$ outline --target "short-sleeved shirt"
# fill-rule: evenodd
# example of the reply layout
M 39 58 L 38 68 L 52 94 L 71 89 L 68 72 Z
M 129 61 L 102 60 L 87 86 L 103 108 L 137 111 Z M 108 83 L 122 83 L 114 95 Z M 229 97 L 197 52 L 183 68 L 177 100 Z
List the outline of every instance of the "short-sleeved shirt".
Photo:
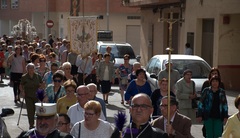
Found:
M 25 91 L 25 96 L 28 97 L 36 97 L 36 92 L 42 82 L 41 76 L 35 73 L 34 74 L 32 78 L 30 76 L 27 72 L 26 74 L 25 74 L 22 76 L 20 84 L 22 85 Z
M 60 86 L 60 90 L 56 92 L 54 92 L 54 85 L 53 84 L 49 84 L 46 89 L 45 91 L 46 95 L 48 98 L 48 102 L 51 103 L 56 103 L 58 99 L 66 95 L 65 88 L 62 86 Z

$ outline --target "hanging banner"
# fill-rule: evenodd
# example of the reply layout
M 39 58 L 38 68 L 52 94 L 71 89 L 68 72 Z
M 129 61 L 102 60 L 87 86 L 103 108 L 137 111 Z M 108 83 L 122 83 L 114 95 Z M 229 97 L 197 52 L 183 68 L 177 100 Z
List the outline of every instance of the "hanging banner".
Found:
M 97 50 L 97 46 L 96 48 L 97 42 L 97 17 L 69 17 L 69 24 L 70 28 L 69 28 L 71 48 L 72 52 L 83 55 L 83 56 L 91 53 L 92 52 Z
M 80 0 L 71 0 L 71 4 L 69 5 L 71 5 L 70 10 L 71 8 L 70 12 L 70 16 L 79 16 L 79 12 L 80 8 L 79 10 L 80 6 Z

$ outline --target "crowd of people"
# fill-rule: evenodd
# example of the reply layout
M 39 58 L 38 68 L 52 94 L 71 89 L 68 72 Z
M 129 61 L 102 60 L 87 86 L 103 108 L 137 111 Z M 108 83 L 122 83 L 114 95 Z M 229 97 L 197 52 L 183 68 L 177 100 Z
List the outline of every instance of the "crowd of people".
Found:
M 197 110 L 192 108 L 192 100 L 196 98 L 195 82 L 191 80 L 193 72 L 188 69 L 184 71 L 181 78 L 179 72 L 171 68 L 173 63 L 170 60 L 165 63 L 166 69 L 161 71 L 158 76 L 160 89 L 152 91 L 146 75 L 146 71 L 142 68 L 140 62 L 135 62 L 132 66 L 129 62 L 130 58 L 128 54 L 124 54 L 124 63 L 120 65 L 116 70 L 114 67 L 115 59 L 110 46 L 107 47 L 106 53 L 102 54 L 94 50 L 92 53 L 79 55 L 71 51 L 70 42 L 65 39 L 53 39 L 51 34 L 48 41 L 37 38 L 31 42 L 27 42 L 22 39 L 13 40 L 4 36 L 0 41 L 0 72 L 1 76 L 0 83 L 3 83 L 3 78 L 9 77 L 14 93 L 13 101 L 17 104 L 22 103 L 25 99 L 29 126 L 29 130 L 19 135 L 19 137 L 75 137 L 94 138 L 100 137 L 147 138 L 145 137 L 158 138 L 172 137 L 179 138 L 192 138 L 191 127 L 192 123 L 203 122 L 203 136 L 208 138 L 229 137 L 229 135 L 240 136 L 236 122 L 240 117 L 239 112 L 228 119 L 228 105 L 223 83 L 218 69 L 214 68 L 210 71 L 208 79 L 202 86 L 202 92 L 200 100 L 198 104 Z M 119 86 L 121 98 L 121 104 L 129 105 L 130 122 L 120 133 L 117 127 L 106 121 L 107 117 L 106 107 L 111 89 L 111 85 L 115 83 L 115 78 L 119 79 Z M 170 95 L 168 95 L 168 78 L 169 70 L 171 75 L 170 88 Z M 236 108 L 240 111 L 240 101 L 239 95 L 235 101 Z M 95 97 L 98 91 L 102 92 L 103 98 Z M 43 90 L 43 97 L 41 101 L 37 92 L 41 92 Z M 35 124 L 34 119 L 35 114 L 37 116 Z M 168 115 L 168 109 L 170 109 L 170 115 Z M 24 100 L 21 101 L 21 96 Z

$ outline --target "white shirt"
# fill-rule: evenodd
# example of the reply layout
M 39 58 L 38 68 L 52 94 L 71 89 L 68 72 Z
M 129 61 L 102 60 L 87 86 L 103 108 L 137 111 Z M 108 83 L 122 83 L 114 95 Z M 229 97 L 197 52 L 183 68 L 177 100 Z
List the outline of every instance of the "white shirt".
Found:
M 98 127 L 94 130 L 88 130 L 84 125 L 84 121 L 86 120 L 83 120 L 75 124 L 72 129 L 71 128 L 70 134 L 75 137 L 78 138 L 79 132 L 79 125 L 81 125 L 80 136 L 82 138 L 110 138 L 114 130 L 114 127 L 108 122 L 104 121 L 100 119 L 100 122 Z
M 103 80 L 107 81 L 110 80 L 109 77 L 109 68 L 108 70 L 109 66 L 106 66 L 104 72 Z
M 80 121 L 84 120 L 84 112 L 83 114 L 84 109 L 81 107 L 79 103 L 77 103 L 71 106 L 70 107 L 68 110 L 67 114 L 70 118 L 72 127 L 75 123 L 76 123 Z M 104 117 L 102 110 L 101 112 L 100 119 L 105 120 L 107 119 Z
M 75 64 L 78 68 L 78 73 L 85 73 L 83 74 L 87 73 L 85 74 L 90 75 L 92 70 L 92 61 L 91 57 L 87 56 L 89 57 L 82 59 L 81 55 L 80 57 L 79 55 L 76 60 L 76 63 Z

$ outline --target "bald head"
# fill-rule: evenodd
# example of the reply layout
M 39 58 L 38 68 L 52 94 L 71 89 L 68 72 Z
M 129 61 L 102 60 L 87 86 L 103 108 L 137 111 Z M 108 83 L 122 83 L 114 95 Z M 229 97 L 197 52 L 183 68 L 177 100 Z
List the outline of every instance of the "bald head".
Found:
M 143 99 L 141 100 L 148 102 L 146 104 L 152 105 L 152 103 L 151 98 L 147 95 L 143 93 L 138 93 L 140 94 L 136 94 L 132 99 L 132 104 L 133 102 L 133 101 L 137 99 L 138 100 L 139 99 Z
M 88 100 L 88 96 L 90 91 L 88 87 L 84 85 L 80 85 L 77 89 L 77 99 L 81 107 L 85 106 L 84 105 Z

